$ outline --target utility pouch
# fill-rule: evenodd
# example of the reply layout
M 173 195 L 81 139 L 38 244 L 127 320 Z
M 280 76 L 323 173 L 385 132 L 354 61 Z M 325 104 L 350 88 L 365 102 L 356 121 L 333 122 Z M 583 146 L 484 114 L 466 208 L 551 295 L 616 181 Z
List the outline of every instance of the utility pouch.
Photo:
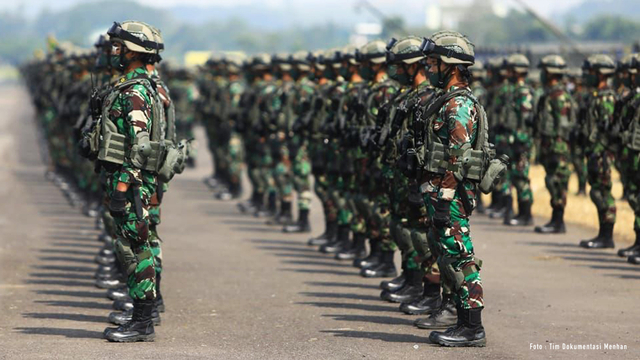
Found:
M 505 172 L 509 163 L 509 159 L 508 156 L 503 154 L 497 158 L 490 161 L 487 169 L 480 183 L 480 189 L 484 194 L 488 194 L 492 192 L 498 182 L 501 178 Z
M 426 150 L 425 157 L 424 170 L 433 173 L 444 174 L 446 170 L 445 149 L 443 144 L 435 141 L 429 143 Z

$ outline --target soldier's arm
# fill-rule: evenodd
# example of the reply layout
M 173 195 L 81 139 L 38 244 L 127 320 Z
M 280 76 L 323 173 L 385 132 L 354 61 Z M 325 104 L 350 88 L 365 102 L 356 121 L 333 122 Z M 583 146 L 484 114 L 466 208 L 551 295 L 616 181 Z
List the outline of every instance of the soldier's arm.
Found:
M 140 132 L 150 132 L 151 120 L 151 110 L 150 103 L 144 89 L 140 86 L 135 86 L 125 91 L 121 95 L 123 106 L 122 118 L 124 122 L 124 128 L 127 136 L 132 144 Z M 126 157 L 120 171 L 119 179 L 119 183 L 130 184 L 134 183 L 138 184 L 142 182 L 142 176 L 141 169 L 135 167 L 132 163 L 130 157 Z M 123 187 L 128 185 L 122 185 Z
M 447 126 L 448 138 L 448 147 L 450 152 L 453 150 L 460 150 L 464 144 L 471 143 L 473 134 L 477 126 L 477 110 L 474 104 L 471 100 L 464 97 L 455 97 L 448 102 L 445 106 L 445 120 L 446 124 L 436 124 L 436 126 Z M 447 169 L 442 180 L 440 198 L 447 201 L 453 200 L 458 183 L 453 171 Z M 459 165 L 458 156 L 451 154 L 448 161 L 451 166 Z

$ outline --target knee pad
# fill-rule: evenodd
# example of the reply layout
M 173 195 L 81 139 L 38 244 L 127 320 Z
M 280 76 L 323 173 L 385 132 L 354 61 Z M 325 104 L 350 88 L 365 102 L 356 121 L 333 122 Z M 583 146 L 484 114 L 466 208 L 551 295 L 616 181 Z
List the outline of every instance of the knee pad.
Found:
M 128 275 L 134 272 L 137 265 L 137 258 L 131 247 L 130 242 L 126 239 L 119 237 L 114 242 L 114 251 L 118 260 L 122 266 L 122 270 Z

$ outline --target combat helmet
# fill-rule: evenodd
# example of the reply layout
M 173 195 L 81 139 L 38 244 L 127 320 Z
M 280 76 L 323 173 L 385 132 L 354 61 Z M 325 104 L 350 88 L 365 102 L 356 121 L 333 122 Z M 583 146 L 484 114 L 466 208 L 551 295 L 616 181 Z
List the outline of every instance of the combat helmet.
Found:
M 616 65 L 612 58 L 605 54 L 595 54 L 588 57 L 584 62 L 582 67 L 583 71 L 594 70 L 602 74 L 606 75 L 610 75 L 614 73 L 616 68 Z
M 475 58 L 474 46 L 467 37 L 458 32 L 450 30 L 443 30 L 435 33 L 429 38 L 424 38 L 421 47 L 422 52 L 427 56 L 438 58 L 444 63 L 448 64 L 465 65 L 469 66 L 474 64 Z
M 543 69 L 550 74 L 565 74 L 567 70 L 567 65 L 564 59 L 559 55 L 547 55 L 542 58 L 537 67 Z
M 529 70 L 530 63 L 527 57 L 522 54 L 516 53 L 508 56 L 504 61 L 504 66 L 513 70 L 518 73 L 527 73 Z
M 153 27 L 143 22 L 137 21 L 125 21 L 121 23 L 115 22 L 107 32 L 111 41 L 118 41 L 123 43 L 128 50 L 141 53 L 156 54 L 164 49 L 164 45 L 157 42 L 158 31 Z
M 421 50 L 422 39 L 415 36 L 408 36 L 399 40 L 392 38 L 387 45 L 387 50 L 385 53 L 387 63 L 402 63 L 410 65 L 419 61 L 426 59 L 425 55 Z
M 341 49 L 342 57 L 342 61 L 347 61 L 349 64 L 354 65 L 358 65 L 357 54 L 358 50 L 356 46 L 354 45 L 348 45 Z
M 242 52 L 234 52 L 232 53 L 228 53 L 225 58 L 226 62 L 226 67 L 227 71 L 234 73 L 240 72 L 246 60 L 246 55 Z
M 630 53 L 632 54 L 625 55 L 620 61 L 618 65 L 619 69 L 621 70 L 625 70 L 631 73 L 635 74 L 638 70 L 637 66 L 640 64 L 637 60 L 640 60 L 640 54 L 636 53 Z M 635 65 L 636 67 L 633 66 Z
M 253 57 L 252 66 L 253 70 L 267 70 L 269 67 L 271 63 L 271 57 L 267 54 L 258 54 Z
M 313 58 L 312 54 L 306 51 L 298 51 L 290 56 L 290 62 L 295 66 L 301 71 L 310 71 L 311 67 L 310 65 Z
M 468 68 L 474 78 L 479 79 L 485 78 L 487 75 L 487 71 L 485 67 L 483 62 L 476 60 L 474 64 Z
M 384 63 L 386 60 L 386 45 L 384 41 L 380 40 L 373 40 L 363 46 L 357 50 L 356 55 L 356 59 L 358 62 L 369 61 L 372 63 L 377 64 Z

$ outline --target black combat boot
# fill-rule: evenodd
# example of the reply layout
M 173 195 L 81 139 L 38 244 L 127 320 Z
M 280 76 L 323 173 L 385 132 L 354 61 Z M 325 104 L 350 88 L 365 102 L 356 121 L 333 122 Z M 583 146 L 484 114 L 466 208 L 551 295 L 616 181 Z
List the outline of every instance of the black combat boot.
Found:
M 353 265 L 355 267 L 361 268 L 361 269 L 365 268 L 369 268 L 375 266 L 381 262 L 381 255 L 380 244 L 381 240 L 377 238 L 375 239 L 370 239 L 370 252 L 368 256 L 364 258 L 360 259 L 355 259 Z
M 443 296 L 442 305 L 436 310 L 432 312 L 428 318 L 417 319 L 414 323 L 415 326 L 422 329 L 445 329 L 457 324 L 458 320 L 457 310 L 452 298 L 450 295 Z
M 406 314 L 413 315 L 419 315 L 430 314 L 440 308 L 442 304 L 442 300 L 440 292 L 440 284 L 430 282 L 425 279 L 424 284 L 424 290 L 422 296 L 410 303 L 403 303 L 400 307 L 400 311 Z
M 382 290 L 390 292 L 394 292 L 399 290 L 405 286 L 409 278 L 409 273 L 406 269 L 406 261 L 403 260 L 401 266 L 402 271 L 400 275 L 393 279 L 389 280 L 382 281 L 379 286 Z
M 123 279 L 119 278 L 112 278 L 110 279 L 96 279 L 95 286 L 101 289 L 114 289 L 123 287 L 126 283 Z
M 395 292 L 383 291 L 380 296 L 384 300 L 396 303 L 411 303 L 420 297 L 424 293 L 423 284 L 423 279 L 424 273 L 420 270 L 407 270 L 407 281 L 403 287 Z
M 262 193 L 256 193 L 256 198 L 254 204 L 254 210 L 253 215 L 256 217 L 265 217 L 267 213 L 264 203 L 264 194 Z
M 563 219 L 564 213 L 564 208 L 560 207 L 553 208 L 552 217 L 549 223 L 548 223 L 543 226 L 538 226 L 533 230 L 537 233 L 548 234 L 554 234 L 565 233 L 566 230 Z
M 133 309 L 133 301 L 130 299 L 126 300 L 115 300 L 112 305 L 113 310 L 125 311 Z
M 351 248 L 345 249 L 335 254 L 335 258 L 339 260 L 352 260 L 356 258 L 363 258 L 366 254 L 365 242 L 366 240 L 366 233 L 354 233 L 353 240 L 353 245 Z
M 575 194 L 578 196 L 586 196 L 586 181 L 584 181 L 579 183 L 579 188 L 577 193 Z
M 521 201 L 518 205 L 519 212 L 517 216 L 509 221 L 508 225 L 513 226 L 528 226 L 533 225 L 533 218 L 531 213 L 531 209 L 532 203 L 528 201 Z
M 113 238 L 105 231 L 103 231 L 98 237 L 98 241 L 101 242 L 105 243 L 107 245 L 112 246 L 113 240 Z
M 309 217 L 309 209 L 300 209 L 299 212 L 298 220 L 295 224 L 289 225 L 283 227 L 283 232 L 288 233 L 306 233 L 311 232 L 311 229 L 308 217 Z
M 479 214 L 486 214 L 486 210 L 487 211 L 482 198 L 482 194 L 480 190 L 477 191 L 476 200 L 476 207 L 475 212 Z
M 618 256 L 623 257 L 635 257 L 640 256 L 640 229 L 635 229 L 636 238 L 635 243 L 631 246 L 627 248 L 621 249 L 618 252 Z
M 319 251 L 323 253 L 334 254 L 339 252 L 350 247 L 350 242 L 349 238 L 350 232 L 350 225 L 340 225 L 338 227 L 337 236 L 334 241 L 332 241 L 320 247 Z
M 603 222 L 602 224 L 601 222 L 598 236 L 592 239 L 582 240 L 579 245 L 584 248 L 591 249 L 615 248 L 613 238 L 613 233 L 614 223 L 607 223 Z
M 94 259 L 96 263 L 98 263 L 100 265 L 110 265 L 115 263 L 116 259 L 114 254 L 104 256 L 99 254 L 94 258 Z
M 292 210 L 291 212 L 292 203 L 288 201 L 281 201 L 280 212 L 273 218 L 266 221 L 266 225 L 284 225 L 292 223 Z
M 120 326 L 116 329 L 106 329 L 104 333 L 106 339 L 112 342 L 126 342 L 149 341 L 153 341 L 155 337 L 154 326 L 152 318 L 153 309 L 154 307 L 153 300 L 146 300 L 142 301 L 136 301 L 134 307 L 131 321 L 125 324 Z
M 361 276 L 369 278 L 386 277 L 393 277 L 397 276 L 397 271 L 394 264 L 394 251 L 382 251 L 381 256 L 382 261 L 378 265 L 371 268 L 362 268 L 360 274 Z
M 120 288 L 109 289 L 106 294 L 107 297 L 112 300 L 122 300 L 131 299 L 128 293 L 128 289 L 125 287 L 118 287 Z
M 132 320 L 134 310 L 133 306 L 132 308 L 121 312 L 113 312 L 109 314 L 108 320 L 112 323 L 118 325 L 124 325 Z M 161 320 L 158 309 L 154 307 L 151 317 L 154 325 L 157 326 L 161 324 Z
M 513 218 L 513 199 L 512 195 L 505 195 L 504 198 L 504 207 L 505 209 L 503 217 L 503 224 L 506 225 L 510 225 L 510 223 Z
M 458 324 L 454 327 L 444 332 L 435 331 L 430 334 L 429 339 L 432 343 L 439 344 L 443 346 L 454 347 L 482 347 L 486 346 L 486 337 L 484 329 L 481 322 L 481 316 L 482 308 L 477 308 L 473 309 L 459 309 L 460 318 Z
M 326 221 L 326 229 L 324 233 L 314 238 L 310 238 L 308 241 L 308 245 L 313 246 L 321 246 L 333 241 L 337 238 L 338 226 L 337 221 Z

